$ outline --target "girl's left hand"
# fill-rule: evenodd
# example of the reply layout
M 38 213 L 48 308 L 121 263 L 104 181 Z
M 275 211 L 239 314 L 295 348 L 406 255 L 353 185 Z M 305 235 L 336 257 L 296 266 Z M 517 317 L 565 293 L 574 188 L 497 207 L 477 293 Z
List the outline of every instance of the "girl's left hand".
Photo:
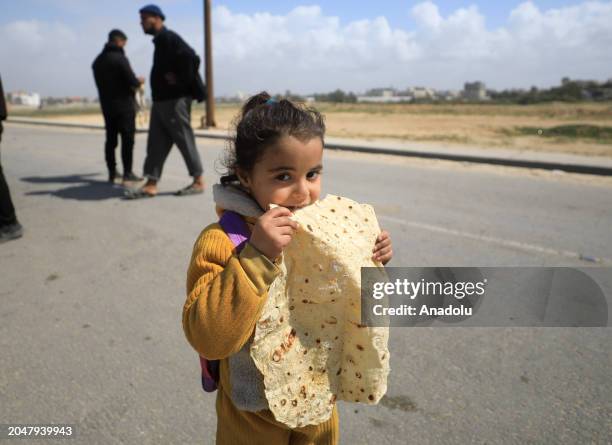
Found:
M 372 260 L 376 261 L 380 261 L 383 265 L 387 264 L 391 259 L 393 255 L 392 246 L 390 236 L 387 231 L 383 230 L 377 238 L 373 252 Z

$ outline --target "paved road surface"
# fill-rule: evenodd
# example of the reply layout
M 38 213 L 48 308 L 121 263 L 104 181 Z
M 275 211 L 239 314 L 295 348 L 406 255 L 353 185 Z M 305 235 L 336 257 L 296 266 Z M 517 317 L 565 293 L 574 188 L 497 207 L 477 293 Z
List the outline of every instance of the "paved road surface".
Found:
M 213 397 L 199 390 L 199 363 L 184 339 L 180 321 L 186 268 L 192 245 L 200 230 L 215 218 L 211 194 L 179 199 L 169 193 L 189 182 L 178 151 L 171 152 L 161 185 L 163 194 L 155 199 L 135 202 L 120 200 L 121 190 L 105 184 L 102 132 L 7 126 L 2 143 L 2 160 L 26 234 L 22 240 L 0 245 L 0 423 L 71 423 L 77 426 L 78 443 L 196 444 L 214 442 L 215 419 Z M 342 444 L 535 443 L 610 443 L 612 427 L 611 328 L 420 328 L 393 330 L 390 347 L 392 356 L 388 396 L 376 407 L 340 404 Z M 381 224 L 392 233 L 396 255 L 391 265 L 551 265 L 590 266 L 579 255 L 602 258 L 602 265 L 612 265 L 612 184 L 611 180 L 500 168 L 347 153 L 326 152 L 324 190 L 375 205 Z M 213 164 L 222 152 L 221 142 L 198 141 L 207 168 L 206 179 L 210 185 L 218 177 Z M 136 165 L 141 166 L 145 144 L 144 136 L 137 137 Z M 612 278 L 604 277 L 609 292 Z

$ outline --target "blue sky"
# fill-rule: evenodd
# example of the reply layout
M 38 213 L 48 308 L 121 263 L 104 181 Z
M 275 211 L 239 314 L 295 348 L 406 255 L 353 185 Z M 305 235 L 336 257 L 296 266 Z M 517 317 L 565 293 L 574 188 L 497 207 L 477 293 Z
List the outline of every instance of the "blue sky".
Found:
M 293 0 L 280 1 L 276 0 L 213 0 L 213 6 L 223 5 L 235 12 L 249 14 L 261 12 L 284 15 L 297 6 L 319 4 L 325 14 L 339 17 L 341 23 L 348 23 L 356 20 L 369 19 L 384 15 L 392 26 L 409 30 L 415 26 L 409 15 L 411 7 L 421 2 L 396 0 L 370 1 L 328 0 L 324 2 Z M 133 16 L 137 20 L 137 10 L 148 2 L 129 0 L 122 2 L 124 6 L 119 10 L 114 8 L 110 11 L 101 10 L 107 2 L 101 1 L 75 0 L 23 0 L 12 3 L 10 9 L 4 8 L 0 20 L 0 24 L 19 19 L 61 20 L 71 23 L 80 20 L 86 15 L 112 15 Z M 472 1 L 454 0 L 441 0 L 436 2 L 442 15 L 447 15 L 459 8 L 476 5 L 486 18 L 487 26 L 491 28 L 503 25 L 512 9 L 522 2 L 515 0 Z M 157 1 L 168 16 L 199 19 L 202 14 L 202 1 L 183 0 Z M 539 0 L 533 2 L 541 9 L 549 9 L 562 7 L 578 3 L 571 0 Z
M 217 95 L 249 94 L 264 89 L 273 92 L 293 91 L 304 94 L 342 89 L 359 93 L 371 88 L 425 86 L 440 89 L 461 90 L 465 82 L 479 80 L 496 89 L 558 86 L 562 77 L 602 80 L 612 78 L 610 51 L 612 44 L 612 0 L 521 0 L 469 1 L 451 0 L 329 1 L 217 0 L 213 2 L 213 31 L 215 86 Z M 21 0 L 3 8 L 0 21 L 0 70 L 6 90 L 26 90 L 48 95 L 96 95 L 90 64 L 104 44 L 108 31 L 116 26 L 129 36 L 126 53 L 136 73 L 148 77 L 151 67 L 153 48 L 150 36 L 145 36 L 139 26 L 138 10 L 146 2 L 131 0 Z M 176 31 L 202 56 L 202 1 L 178 0 L 158 0 L 168 18 L 167 26 Z
M 379 16 L 385 16 L 393 26 L 409 29 L 414 27 L 409 14 L 410 9 L 421 1 L 402 1 L 398 0 L 376 1 L 327 0 L 319 3 L 325 14 L 338 16 L 342 22 L 347 22 L 364 19 L 369 19 Z M 487 23 L 494 27 L 499 26 L 505 22 L 511 10 L 522 1 L 512 0 L 466 1 L 458 0 L 445 0 L 436 2 L 442 15 L 447 15 L 459 8 L 476 5 L 487 18 Z M 308 2 L 292 0 L 281 2 L 274 0 L 253 1 L 227 0 L 225 1 L 217 1 L 216 4 L 224 4 L 234 10 L 249 13 L 257 12 L 262 10 L 277 13 L 286 13 L 294 7 L 300 5 L 316 4 L 317 2 Z M 570 0 L 546 0 L 534 2 L 543 9 L 554 8 L 576 3 Z

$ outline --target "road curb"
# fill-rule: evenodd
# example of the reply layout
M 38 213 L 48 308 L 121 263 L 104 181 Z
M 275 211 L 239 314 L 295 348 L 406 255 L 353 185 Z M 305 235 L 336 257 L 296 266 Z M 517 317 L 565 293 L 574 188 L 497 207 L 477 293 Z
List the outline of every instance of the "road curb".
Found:
M 612 176 L 612 167 L 574 163 L 544 161 L 464 154 L 456 154 L 395 148 L 375 147 L 349 143 L 326 142 L 325 147 L 326 149 L 376 154 L 383 154 L 399 156 L 446 160 L 458 162 L 464 162 L 535 169 L 556 170 L 572 173 L 606 176 Z M 26 119 L 10 117 L 7 121 L 9 123 L 83 129 L 104 130 L 104 126 L 98 125 L 84 124 L 65 122 L 56 122 L 44 120 Z M 230 140 L 230 135 L 219 132 L 213 132 L 206 130 L 194 130 L 195 137 L 222 140 Z M 136 133 L 148 133 L 147 129 L 137 129 Z
M 558 170 L 571 173 L 587 174 L 605 176 L 612 176 L 612 167 L 605 167 L 590 165 L 555 162 L 548 162 L 528 160 L 457 154 L 401 149 L 394 149 L 363 146 L 348 144 L 326 143 L 326 149 L 351 151 L 369 153 L 397 155 L 395 156 L 416 157 L 430 159 L 434 159 L 495 165 L 525 168 L 551 170 Z

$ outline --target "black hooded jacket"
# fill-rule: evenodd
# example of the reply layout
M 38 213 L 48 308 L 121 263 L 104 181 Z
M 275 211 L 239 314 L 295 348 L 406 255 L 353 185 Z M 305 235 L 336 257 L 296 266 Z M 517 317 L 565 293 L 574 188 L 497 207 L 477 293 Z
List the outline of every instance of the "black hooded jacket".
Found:
M 0 138 L 2 133 L 3 128 L 2 123 L 3 120 L 6 120 L 7 116 L 7 111 L 2 82 L 1 77 L 0 80 Z
M 140 84 L 131 68 L 129 62 L 122 49 L 111 43 L 107 43 L 102 51 L 94 61 L 92 66 L 102 108 L 105 113 L 111 112 L 117 110 L 134 109 L 134 94 L 135 90 Z
M 161 31 L 154 37 L 153 42 L 155 46 L 153 65 L 150 78 L 153 101 L 160 101 L 176 99 L 187 96 L 194 96 L 193 90 L 196 79 L 199 59 L 194 50 L 175 32 L 163 27 Z

